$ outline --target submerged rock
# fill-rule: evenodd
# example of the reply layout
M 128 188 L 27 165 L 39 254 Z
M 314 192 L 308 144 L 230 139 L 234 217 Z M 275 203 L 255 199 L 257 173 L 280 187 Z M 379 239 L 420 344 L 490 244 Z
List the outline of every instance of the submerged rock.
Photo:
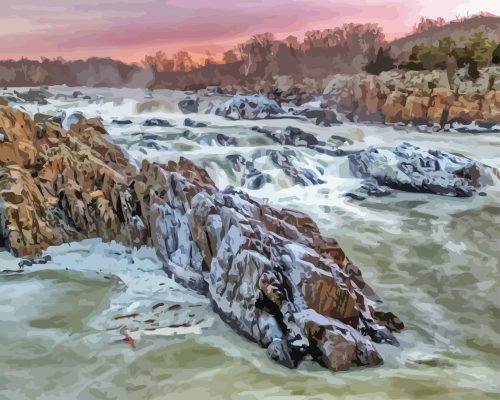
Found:
M 187 117 L 184 121 L 184 125 L 187 127 L 191 127 L 198 128 L 206 127 L 209 126 L 205 123 L 193 121 L 192 119 L 188 118 Z
M 384 186 L 379 186 L 376 181 L 370 180 L 364 180 L 361 186 L 361 190 L 365 192 L 368 196 L 380 197 L 387 196 L 391 194 L 391 190 L 388 188 Z
M 366 199 L 366 196 L 359 194 L 355 192 L 347 192 L 345 195 L 345 197 L 351 198 L 351 199 L 359 201 L 362 201 Z
M 144 126 L 150 126 L 167 127 L 171 127 L 175 126 L 168 121 L 163 119 L 155 118 L 151 118 L 153 119 L 148 119 L 144 122 Z
M 5 134 L 5 141 L 0 144 L 0 240 L 17 256 L 33 255 L 52 245 L 99 236 L 105 241 L 116 240 L 128 246 L 153 246 L 163 261 L 166 270 L 177 282 L 207 295 L 219 316 L 238 332 L 265 347 L 271 358 L 288 367 L 294 367 L 307 355 L 332 370 L 343 370 L 353 366 L 373 366 L 383 362 L 372 341 L 398 344 L 392 333 L 403 328 L 401 321 L 385 309 L 381 300 L 364 281 L 360 271 L 347 257 L 334 239 L 324 237 L 312 219 L 303 213 L 287 209 L 279 210 L 258 202 L 247 194 L 230 188 L 220 191 L 205 171 L 184 158 L 163 164 L 144 161 L 137 166 L 123 150 L 110 142 L 99 120 L 81 120 L 66 130 L 50 120 L 37 127 L 26 113 L 0 106 L 0 128 Z
M 198 112 L 199 104 L 199 99 L 193 100 L 195 99 L 186 99 L 181 101 L 177 104 L 181 112 L 185 114 L 193 113 L 197 113 Z
M 368 180 L 363 181 L 360 188 L 356 190 L 346 193 L 345 196 L 351 198 L 351 199 L 360 201 L 365 200 L 367 196 L 374 197 L 381 197 L 390 196 L 392 192 L 388 187 L 379 185 L 376 180 L 370 179 L 366 179 Z
M 112 123 L 119 125 L 127 125 L 132 124 L 132 121 L 127 119 L 125 120 L 118 120 L 114 119 L 113 121 L 112 119 Z
M 19 267 L 23 267 L 30 266 L 38 264 L 45 264 L 53 259 L 51 257 L 50 255 L 33 255 L 35 256 L 30 256 L 23 259 L 18 263 Z
M 198 135 L 193 132 L 189 130 L 185 130 L 182 134 L 182 136 L 188 140 L 196 140 L 198 137 Z
M 57 118 L 61 121 L 61 126 L 66 130 L 70 129 L 73 124 L 77 124 L 86 119 L 82 112 L 78 111 L 73 112 L 68 114 L 63 110 Z M 37 120 L 34 121 L 37 122 Z
M 320 108 L 307 108 L 296 113 L 296 115 L 301 115 L 314 122 L 316 125 L 321 126 L 329 127 L 337 124 L 341 124 L 335 112 L 332 110 Z
M 217 134 L 216 139 L 217 137 L 217 141 L 220 145 L 227 146 L 237 146 L 238 144 L 237 139 L 233 137 L 230 137 L 224 134 L 220 134 Z
M 472 196 L 478 187 L 491 182 L 491 177 L 487 170 L 487 166 L 463 156 L 435 150 L 424 150 L 407 142 L 393 149 L 382 149 L 371 147 L 361 152 L 349 155 L 350 169 L 355 176 L 374 179 L 380 184 L 396 189 L 414 192 L 424 192 L 442 195 L 462 197 Z

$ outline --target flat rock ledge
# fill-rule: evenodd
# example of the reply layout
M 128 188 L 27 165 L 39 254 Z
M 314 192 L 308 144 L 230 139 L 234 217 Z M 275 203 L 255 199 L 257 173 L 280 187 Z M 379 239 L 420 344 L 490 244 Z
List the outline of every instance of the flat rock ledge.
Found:
M 287 209 L 279 210 L 260 203 L 243 192 L 230 188 L 220 191 L 205 171 L 186 159 L 166 164 L 143 162 L 139 165 L 110 140 L 99 119 L 79 119 L 67 131 L 55 120 L 46 119 L 36 125 L 27 113 L 0 105 L 0 244 L 18 256 L 34 255 L 53 245 L 99 236 L 105 241 L 115 240 L 130 246 L 154 246 L 164 262 L 166 271 L 185 286 L 203 293 L 211 299 L 215 311 L 236 331 L 266 348 L 269 357 L 288 367 L 295 367 L 306 356 L 335 371 L 357 366 L 374 366 L 383 362 L 372 342 L 398 344 L 392 332 L 402 329 L 403 323 L 386 308 L 380 299 L 364 281 L 360 271 L 347 257 L 334 239 L 323 237 L 314 221 L 303 213 Z

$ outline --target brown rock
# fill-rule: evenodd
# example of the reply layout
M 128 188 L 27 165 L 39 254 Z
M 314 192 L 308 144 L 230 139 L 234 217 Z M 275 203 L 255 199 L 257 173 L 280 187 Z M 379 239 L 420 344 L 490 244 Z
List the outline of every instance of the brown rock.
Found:
M 473 96 L 465 96 L 463 95 L 458 97 L 453 103 L 449 109 L 448 118 L 448 122 L 470 122 L 481 118 L 481 99 L 479 95 Z
M 492 90 L 487 93 L 484 98 L 481 111 L 482 113 L 482 121 L 496 123 L 500 123 L 500 91 L 494 91 Z
M 498 123 L 498 100 L 493 99 L 498 96 L 497 73 L 493 68 L 485 68 L 480 70 L 480 78 L 475 82 L 469 81 L 461 82 L 455 93 L 450 90 L 448 79 L 445 71 L 408 71 L 404 73 L 393 71 L 382 73 L 378 76 L 364 74 L 346 75 L 340 74 L 331 76 L 327 79 L 323 93 L 325 103 L 343 113 L 352 120 L 369 121 L 377 121 L 381 114 L 384 122 L 390 123 L 405 122 L 435 123 L 442 125 L 456 121 L 466 123 L 477 121 L 488 123 Z
M 396 91 L 391 93 L 387 98 L 386 101 L 382 107 L 382 111 L 385 117 L 385 122 L 394 123 L 399 122 L 403 120 L 403 112 L 405 104 L 406 99 L 406 95 L 404 93 Z
M 426 120 L 427 114 L 427 109 L 429 105 L 430 101 L 430 97 L 426 97 L 411 95 L 407 97 L 405 106 L 403 110 L 402 115 L 403 120 L 408 121 L 422 121 Z

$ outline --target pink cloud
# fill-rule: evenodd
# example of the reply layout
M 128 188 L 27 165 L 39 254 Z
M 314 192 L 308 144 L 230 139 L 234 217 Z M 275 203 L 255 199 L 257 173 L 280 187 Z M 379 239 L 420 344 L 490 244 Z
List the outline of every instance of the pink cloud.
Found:
M 408 31 L 424 12 L 435 9 L 442 12 L 424 16 L 452 18 L 454 9 L 466 10 L 468 0 L 454 1 L 450 0 L 440 1 L 438 6 L 435 0 L 418 0 L 410 2 L 391 0 L 366 0 L 362 1 L 334 0 L 281 0 L 251 1 L 219 0 L 152 0 L 139 2 L 130 0 L 46 0 L 42 3 L 38 0 L 25 0 L 20 4 L 10 6 L 4 13 L 0 27 L 0 54 L 4 57 L 32 57 L 61 55 L 68 58 L 87 57 L 93 55 L 118 57 L 129 60 L 160 48 L 170 53 L 180 48 L 201 48 L 205 45 L 214 48 L 229 47 L 255 33 L 270 31 L 282 36 L 291 33 L 301 34 L 308 29 L 319 29 L 341 25 L 346 22 L 375 22 L 382 26 L 389 37 Z M 484 10 L 495 12 L 498 7 L 488 0 L 475 0 L 474 7 L 479 7 L 478 3 L 484 3 Z

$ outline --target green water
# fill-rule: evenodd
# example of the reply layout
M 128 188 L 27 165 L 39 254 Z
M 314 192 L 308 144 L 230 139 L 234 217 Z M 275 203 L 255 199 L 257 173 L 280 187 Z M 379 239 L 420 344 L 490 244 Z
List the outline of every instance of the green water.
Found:
M 127 343 L 114 343 L 118 333 L 112 329 L 115 324 L 109 312 L 113 299 L 131 290 L 120 279 L 88 271 L 44 270 L 0 277 L 0 371 L 0 397 L 7 399 L 221 399 L 326 398 L 387 399 L 477 399 L 498 398 L 499 326 L 499 300 L 497 267 L 498 237 L 491 223 L 500 216 L 500 207 L 490 206 L 475 212 L 453 214 L 447 222 L 408 209 L 399 203 L 388 207 L 373 206 L 383 218 L 400 211 L 400 232 L 393 235 L 384 229 L 384 224 L 364 221 L 363 240 L 357 234 L 341 237 L 342 244 L 363 269 L 366 278 L 405 321 L 407 328 L 399 337 L 402 347 L 378 346 L 385 360 L 384 366 L 335 374 L 307 362 L 293 372 L 267 361 L 264 351 L 240 337 L 217 320 L 200 335 L 142 337 L 134 351 Z M 201 304 L 208 315 L 209 307 L 200 301 L 184 298 L 183 289 L 179 289 L 178 298 L 183 307 Z M 132 290 L 131 300 L 152 304 L 146 289 Z M 449 235 L 446 240 L 437 241 L 436 232 Z M 330 223 L 337 226 L 346 218 L 336 217 Z M 101 325 L 94 322 L 104 315 L 108 321 Z M 376 239 L 382 235 L 387 239 L 385 244 Z

